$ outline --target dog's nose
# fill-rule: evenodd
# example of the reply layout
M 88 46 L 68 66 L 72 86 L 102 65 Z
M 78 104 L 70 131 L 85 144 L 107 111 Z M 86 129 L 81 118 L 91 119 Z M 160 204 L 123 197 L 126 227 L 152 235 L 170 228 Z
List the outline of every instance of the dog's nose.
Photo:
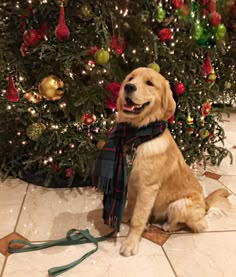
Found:
M 127 94 L 129 94 L 137 90 L 136 86 L 135 85 L 131 83 L 127 83 L 124 88 L 124 89 Z

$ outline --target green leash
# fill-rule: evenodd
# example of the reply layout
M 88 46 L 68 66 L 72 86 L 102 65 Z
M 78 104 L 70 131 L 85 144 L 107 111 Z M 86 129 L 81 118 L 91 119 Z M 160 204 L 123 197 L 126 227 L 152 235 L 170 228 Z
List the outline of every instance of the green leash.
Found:
M 84 255 L 80 258 L 68 264 L 61 266 L 51 268 L 47 271 L 50 277 L 54 277 L 64 273 L 82 262 L 85 259 L 94 253 L 98 250 L 98 242 L 104 241 L 113 236 L 115 232 L 115 230 L 108 234 L 104 236 L 96 238 L 91 235 L 88 230 L 84 230 L 71 229 L 67 233 L 65 238 L 60 239 L 49 242 L 37 244 L 33 244 L 29 242 L 22 240 L 11 240 L 8 245 L 8 251 L 12 253 L 18 253 L 34 251 L 43 249 L 55 246 L 65 246 L 81 244 L 89 243 L 93 243 L 96 247 Z M 14 248 L 10 246 L 15 243 L 28 246 L 24 248 Z

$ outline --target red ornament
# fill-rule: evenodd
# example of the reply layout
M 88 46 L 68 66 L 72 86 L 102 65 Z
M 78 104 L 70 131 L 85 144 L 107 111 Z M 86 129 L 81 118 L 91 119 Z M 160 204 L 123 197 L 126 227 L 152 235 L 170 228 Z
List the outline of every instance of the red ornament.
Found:
M 107 85 L 106 85 L 105 89 L 109 91 L 111 94 L 112 95 L 107 95 L 106 98 L 106 104 L 107 108 L 112 109 L 116 109 L 116 104 L 120 89 L 121 85 L 121 84 L 117 82 L 112 82 L 114 83 L 111 83 Z
M 120 37 L 113 35 L 110 43 L 110 47 L 119 55 L 120 55 L 124 52 L 125 46 L 125 41 L 123 37 Z
M 84 113 L 81 118 L 82 123 L 83 123 L 89 126 L 90 125 L 94 123 L 96 119 L 96 116 L 94 115 L 89 114 L 91 113 Z
M 185 89 L 185 87 L 183 83 L 179 82 L 177 82 L 176 84 L 175 82 L 174 88 L 174 92 L 178 95 L 180 95 L 184 93 Z
M 212 26 L 218 26 L 221 22 L 221 16 L 218 12 L 214 11 L 213 13 L 209 14 L 209 24 Z
M 172 125 L 174 123 L 175 117 L 174 119 L 174 114 L 168 119 L 168 123 Z
M 167 40 L 170 40 L 172 36 L 172 34 L 171 30 L 167 28 L 163 28 L 163 29 L 159 31 L 158 36 L 163 43 Z
M 209 114 L 211 109 L 211 104 L 210 106 L 209 102 L 207 102 L 204 104 L 203 105 L 201 109 L 201 112 L 204 117 L 205 117 Z
M 202 6 L 203 6 L 207 4 L 209 0 L 201 0 L 200 2 Z
M 172 0 L 172 5 L 174 9 L 179 9 L 183 4 L 183 0 Z
M 87 46 L 87 49 L 91 51 L 88 52 L 89 55 L 93 55 L 97 52 L 98 48 L 97 46 L 92 46 L 94 47 L 90 46 Z
M 201 12 L 201 16 L 206 16 L 208 14 L 208 10 L 204 9 L 202 9 Z
M 67 168 L 66 171 L 66 177 L 69 178 L 70 178 L 73 172 L 72 168 Z
M 210 0 L 208 4 L 207 5 L 207 9 L 209 13 L 214 13 L 212 12 L 216 11 L 216 3 L 215 2 L 211 0 L 211 2 Z
M 8 89 L 6 90 L 5 95 L 4 95 L 7 100 L 11 102 L 17 102 L 19 99 L 19 94 L 14 85 L 13 78 L 12 76 L 9 76 L 8 85 Z
M 40 40 L 41 37 L 40 36 L 37 30 L 33 29 L 32 29 L 29 31 L 25 30 L 23 36 L 23 38 L 25 45 L 29 46 L 33 46 L 37 44 Z
M 212 67 L 209 53 L 207 53 L 204 61 L 201 67 L 201 74 L 204 75 L 202 76 L 206 78 L 211 71 L 212 69 Z
M 60 12 L 58 24 L 55 30 L 55 34 L 56 38 L 60 40 L 60 41 L 64 41 L 65 40 L 69 37 L 70 33 L 68 27 L 66 26 L 64 14 L 64 7 L 62 6 L 60 6 Z
M 41 24 L 38 29 L 38 33 L 40 37 L 41 38 L 47 40 L 46 34 L 45 33 L 48 28 L 49 27 L 45 24 Z

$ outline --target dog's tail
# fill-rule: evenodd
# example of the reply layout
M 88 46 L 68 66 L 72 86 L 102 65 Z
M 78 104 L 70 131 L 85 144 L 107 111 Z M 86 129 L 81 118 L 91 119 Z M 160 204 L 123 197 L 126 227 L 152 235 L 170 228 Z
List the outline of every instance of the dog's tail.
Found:
M 207 196 L 205 200 L 206 206 L 206 210 L 207 212 L 214 211 L 214 213 L 225 214 L 231 209 L 231 205 L 229 201 L 228 197 L 230 194 L 230 193 L 227 189 L 223 188 L 221 188 L 214 191 Z

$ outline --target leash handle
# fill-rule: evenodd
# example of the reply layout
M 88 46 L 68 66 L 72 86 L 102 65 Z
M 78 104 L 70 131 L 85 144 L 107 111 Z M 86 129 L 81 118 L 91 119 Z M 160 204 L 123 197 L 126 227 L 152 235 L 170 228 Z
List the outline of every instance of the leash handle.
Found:
M 45 243 L 33 244 L 27 241 L 21 240 L 13 240 L 9 242 L 8 247 L 8 251 L 12 253 L 20 253 L 34 251 L 44 249 L 55 246 L 65 246 L 81 244 L 89 243 L 93 243 L 95 246 L 95 248 L 85 254 L 80 258 L 68 264 L 61 266 L 51 268 L 47 271 L 50 277 L 54 277 L 59 275 L 74 267 L 79 264 L 85 259 L 94 253 L 98 250 L 98 242 L 103 241 L 111 237 L 115 234 L 115 230 L 108 234 L 104 236 L 96 238 L 91 235 L 88 230 L 84 230 L 70 229 L 67 233 L 65 238 L 60 239 Z M 28 247 L 20 248 L 15 248 L 11 246 L 16 243 Z

